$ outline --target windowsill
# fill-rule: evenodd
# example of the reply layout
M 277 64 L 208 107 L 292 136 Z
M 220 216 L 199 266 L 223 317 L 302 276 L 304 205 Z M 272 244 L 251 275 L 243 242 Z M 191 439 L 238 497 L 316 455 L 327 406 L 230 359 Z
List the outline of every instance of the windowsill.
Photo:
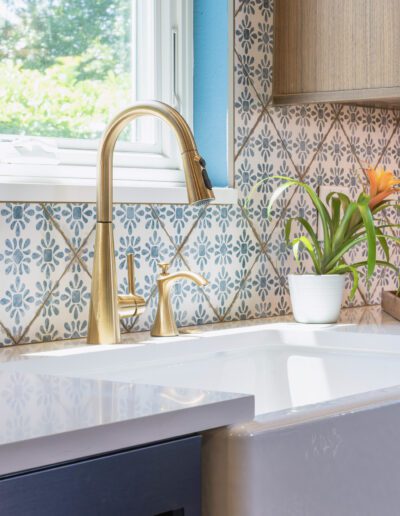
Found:
M 48 179 L 44 182 L 33 178 L 12 178 L 8 176 L 0 176 L 0 202 L 71 202 L 75 203 L 90 202 L 96 202 L 96 182 L 92 180 L 62 179 L 58 181 L 54 178 Z M 169 204 L 187 204 L 187 194 L 185 185 L 181 183 L 174 184 L 161 182 L 131 181 L 115 180 L 113 192 L 114 203 Z M 214 187 L 215 204 L 236 204 L 238 196 L 234 188 L 228 187 L 222 188 Z

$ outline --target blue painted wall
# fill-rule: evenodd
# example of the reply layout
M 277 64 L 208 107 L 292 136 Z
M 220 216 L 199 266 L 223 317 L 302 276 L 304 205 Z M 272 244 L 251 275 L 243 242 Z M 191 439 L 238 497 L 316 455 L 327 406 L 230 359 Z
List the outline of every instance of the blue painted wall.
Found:
M 199 150 L 207 162 L 207 169 L 214 186 L 228 186 L 227 151 L 228 88 L 228 0 L 194 0 L 194 131 Z

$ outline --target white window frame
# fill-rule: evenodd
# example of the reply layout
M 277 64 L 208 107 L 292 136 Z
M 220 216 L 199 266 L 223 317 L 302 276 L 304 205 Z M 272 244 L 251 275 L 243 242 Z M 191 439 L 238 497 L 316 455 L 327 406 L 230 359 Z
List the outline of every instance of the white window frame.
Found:
M 100 140 L 36 137 L 25 137 L 0 134 L 0 201 L 28 202 L 32 201 L 55 202 L 95 202 L 97 152 Z M 131 0 L 134 14 L 142 20 L 139 32 L 134 22 L 132 37 L 136 76 L 132 100 L 149 100 L 148 84 L 155 84 L 151 98 L 157 98 L 175 107 L 193 128 L 193 0 Z M 187 202 L 184 175 L 176 141 L 170 128 L 154 118 L 144 117 L 137 125 L 139 132 L 143 124 L 150 125 L 155 137 L 154 144 L 118 142 L 114 154 L 114 201 L 119 202 L 131 202 L 174 203 Z M 238 198 L 236 192 L 230 188 L 216 189 L 217 202 L 232 203 Z M 6 154 L 6 159 L 1 157 L 1 146 L 7 143 L 13 147 L 13 154 Z M 150 58 L 156 60 L 152 68 L 147 65 Z M 15 140 L 19 146 L 19 150 L 15 150 Z M 32 152 L 32 143 L 37 145 Z M 144 21 L 148 24 L 145 31 Z M 24 151 L 21 155 L 21 144 Z

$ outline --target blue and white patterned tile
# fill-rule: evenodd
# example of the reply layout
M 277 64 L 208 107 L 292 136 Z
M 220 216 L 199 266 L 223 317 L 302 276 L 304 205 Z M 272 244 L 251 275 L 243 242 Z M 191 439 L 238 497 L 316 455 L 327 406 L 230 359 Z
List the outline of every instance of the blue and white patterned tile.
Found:
M 267 115 L 264 116 L 254 133 L 254 148 L 251 155 L 242 154 L 236 163 L 237 181 L 239 188 L 239 202 L 244 205 L 250 192 L 261 179 L 269 178 L 269 180 L 263 183 L 254 191 L 246 209 L 249 217 L 261 240 L 266 241 L 282 216 L 284 216 L 287 205 L 294 191 L 285 191 L 276 202 L 268 218 L 267 213 L 267 207 L 273 191 L 281 184 L 281 180 L 272 177 L 277 175 L 288 176 L 295 178 L 299 178 L 289 158 L 289 157 Z
M 162 226 L 172 242 L 177 249 L 180 247 L 192 229 L 197 220 L 205 208 L 186 204 L 178 204 L 174 205 L 152 205 L 153 209 L 159 219 Z
M 158 297 L 156 290 L 154 290 L 152 294 L 147 301 L 146 309 L 143 314 L 142 314 L 135 320 L 131 329 L 132 332 L 146 331 L 150 330 L 154 322 L 156 314 L 157 309 Z
M 316 232 L 317 225 L 317 214 L 310 198 L 302 189 L 296 189 L 292 197 L 286 212 L 285 220 L 280 220 L 267 245 L 267 253 L 271 261 L 276 267 L 287 267 L 291 273 L 309 273 L 314 271 L 312 261 L 304 246 L 300 245 L 299 254 L 299 261 L 295 260 L 292 247 L 285 245 L 285 230 L 287 219 L 299 217 L 306 219 L 311 225 Z M 299 222 L 293 219 L 291 231 L 291 240 L 304 236 L 308 236 Z
M 96 231 L 95 226 L 92 231 L 88 234 L 86 238 L 82 243 L 78 254 L 80 262 L 76 261 L 74 262 L 74 266 L 77 270 L 79 268 L 81 263 L 83 263 L 86 270 L 91 276 L 93 269 L 94 250 L 95 246 Z
M 183 248 L 182 253 L 191 270 L 202 274 L 209 282 L 204 291 L 211 303 L 218 311 L 220 317 L 222 317 L 231 303 L 234 296 L 240 287 L 240 275 L 250 267 L 254 255 L 261 248 L 247 220 L 243 217 L 241 209 L 237 206 L 228 205 L 220 206 L 216 205 L 209 208 L 202 217 Z
M 267 242 L 265 250 L 266 253 L 277 270 L 283 267 L 290 267 L 292 258 L 292 251 L 291 247 L 287 243 L 285 238 L 284 223 L 282 220 L 279 224 Z M 294 272 L 289 269 L 289 272 Z
M 75 251 L 79 249 L 87 236 L 95 225 L 96 217 L 96 209 L 94 204 L 84 203 L 46 203 L 46 208 L 54 219 L 65 237 Z
M 306 170 L 318 149 L 319 149 L 336 116 L 333 107 L 329 104 L 319 104 L 309 105 L 304 105 L 270 108 L 269 111 L 278 132 L 283 141 L 286 148 L 294 163 L 298 169 L 302 173 Z
M 61 326 L 61 321 L 57 321 L 51 318 L 42 316 L 41 312 L 35 320 L 34 320 L 24 336 L 24 342 L 26 343 L 47 342 L 59 340 L 63 339 L 63 330 Z M 57 329 L 57 323 L 58 322 L 60 327 Z M 84 335 L 79 335 L 80 337 Z
M 18 341 L 24 329 L 32 319 L 38 310 L 38 298 L 48 294 L 50 286 L 55 283 L 62 274 L 72 258 L 72 254 L 61 235 L 48 218 L 39 204 L 8 204 L 1 204 L 0 213 L 0 241 L 4 242 L 3 248 L 0 252 L 0 273 L 3 278 L 10 278 L 2 283 L 0 290 L 0 319 L 8 322 L 10 331 Z M 38 282 L 44 290 L 39 293 Z
M 273 2 L 253 2 L 244 3 L 235 20 L 235 49 L 239 56 L 239 60 L 236 70 L 236 80 L 240 85 L 240 81 L 246 80 L 251 83 L 257 93 L 260 100 L 265 105 L 269 102 L 272 92 L 273 64 L 273 42 L 274 38 L 273 23 Z
M 210 305 L 203 288 L 198 286 L 194 282 L 186 280 L 177 281 L 171 291 L 171 301 L 176 321 L 178 327 L 182 327 L 195 324 L 208 324 L 219 320 L 215 312 Z M 171 270 L 174 271 L 183 271 L 188 269 L 181 258 L 177 257 L 174 261 Z
M 342 187 L 348 189 L 347 194 L 352 198 L 356 198 L 365 186 L 365 176 L 363 172 L 341 127 L 339 123 L 336 122 L 327 136 L 324 142 L 317 153 L 305 179 L 315 190 L 320 186 L 330 186 L 333 190 L 337 187 Z
M 235 53 L 234 59 L 235 73 L 234 102 L 235 124 L 234 136 L 235 142 L 235 153 L 236 155 L 243 147 L 247 142 L 250 149 L 253 141 L 252 134 L 253 129 L 263 110 L 263 106 L 246 72 L 246 68 Z
M 400 177 L 400 126 L 398 126 L 395 131 L 393 135 L 392 139 L 389 145 L 385 150 L 380 160 L 379 165 L 384 167 L 385 169 L 393 171 L 397 177 Z
M 11 337 L 7 331 L 5 329 L 1 323 L 0 325 L 0 348 L 3 347 L 7 346 L 11 346 L 16 343 L 15 342 Z
M 244 299 L 238 296 L 229 313 L 225 320 L 239 320 L 244 318 L 251 319 L 276 315 L 277 311 L 285 310 L 285 314 L 290 312 L 287 290 L 282 287 L 279 277 L 266 256 L 263 252 L 257 260 L 246 280 L 245 279 L 243 288 L 249 290 L 249 295 L 248 299 Z
M 127 292 L 128 285 L 127 276 L 127 254 L 131 253 L 135 255 L 135 263 L 136 283 L 137 293 L 143 296 L 147 299 L 156 283 L 156 278 L 159 270 L 158 263 L 165 262 L 170 262 L 175 257 L 176 249 L 162 228 L 160 222 L 155 216 L 150 206 L 146 205 L 142 205 L 141 215 L 134 232 L 129 225 L 124 222 L 124 218 L 120 221 L 117 208 L 115 209 L 114 226 L 114 238 L 117 268 L 118 283 L 120 292 Z
M 87 333 L 90 299 L 91 281 L 89 277 L 86 273 L 77 274 L 71 266 L 55 287 L 47 302 L 43 306 L 38 315 L 29 328 L 27 334 L 25 335 L 24 342 L 34 342 L 52 340 L 78 338 L 85 337 Z
M 396 122 L 396 118 L 394 112 L 390 110 L 365 107 L 343 106 L 339 118 L 346 133 L 349 138 L 354 151 L 363 166 L 371 165 L 376 166 L 381 160 L 381 156 L 393 132 Z

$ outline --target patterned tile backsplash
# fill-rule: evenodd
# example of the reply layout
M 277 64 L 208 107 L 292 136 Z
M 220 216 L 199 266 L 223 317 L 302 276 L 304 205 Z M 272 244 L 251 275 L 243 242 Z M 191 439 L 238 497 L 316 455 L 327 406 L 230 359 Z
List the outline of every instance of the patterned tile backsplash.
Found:
M 280 174 L 300 178 L 315 187 L 322 185 L 343 186 L 354 196 L 363 188 L 365 179 L 361 170 L 366 163 L 380 164 L 396 170 L 400 168 L 400 139 L 399 112 L 389 110 L 324 104 L 281 107 L 270 107 L 272 76 L 273 24 L 273 4 L 271 0 L 245 0 L 236 2 L 235 25 L 235 183 L 239 193 L 239 203 L 234 206 L 216 205 L 200 208 L 183 205 L 114 205 L 116 255 L 120 290 L 127 290 L 126 253 L 135 253 L 138 292 L 148 300 L 148 308 L 141 317 L 123 322 L 123 332 L 149 329 L 155 315 L 157 262 L 170 261 L 173 268 L 186 268 L 202 273 L 210 282 L 204 290 L 190 283 L 178 282 L 172 296 L 179 325 L 200 324 L 226 320 L 245 319 L 287 314 L 291 311 L 286 279 L 289 271 L 297 268 L 284 241 L 282 218 L 299 213 L 317 222 L 314 210 L 307 197 L 299 190 L 289 191 L 280 199 L 269 221 L 264 216 L 269 196 L 278 183 L 272 180 L 261 187 L 245 213 L 242 203 L 252 187 L 260 178 Z M 86 335 L 94 241 L 95 206 L 91 204 L 39 204 L 2 203 L 0 211 L 0 344 L 7 345 L 79 337 Z M 379 303 L 381 289 L 394 287 L 395 279 L 392 274 L 378 270 L 371 282 L 362 281 L 353 306 Z M 400 256 L 393 247 L 391 256 L 398 264 Z M 389 220 L 396 221 L 397 213 L 386 213 Z M 307 270 L 310 266 L 305 256 L 302 270 Z

